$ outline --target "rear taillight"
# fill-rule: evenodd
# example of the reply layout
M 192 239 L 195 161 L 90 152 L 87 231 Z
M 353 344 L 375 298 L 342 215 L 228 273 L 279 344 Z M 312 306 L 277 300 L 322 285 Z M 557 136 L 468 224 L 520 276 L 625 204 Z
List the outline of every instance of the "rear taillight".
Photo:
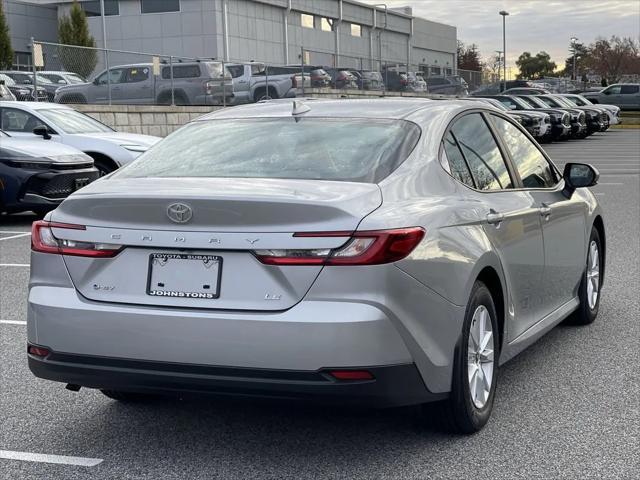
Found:
M 351 234 L 347 232 L 326 232 L 296 233 L 295 237 L 351 237 L 340 247 L 333 249 L 285 249 L 257 250 L 253 252 L 260 262 L 270 265 L 352 265 L 376 265 L 390 263 L 401 260 L 411 253 L 424 237 L 426 231 L 420 227 L 412 227 L 399 229 L 372 231 L 358 231 Z
M 43 221 L 37 221 L 32 224 L 32 233 L 31 237 L 32 251 L 43 253 L 48 253 L 99 258 L 107 258 L 115 256 L 123 247 L 119 245 L 60 239 L 54 236 L 52 229 L 86 230 L 85 226 Z
M 27 352 L 31 355 L 40 357 L 44 357 L 49 356 L 50 352 L 47 348 L 34 345 L 28 344 Z

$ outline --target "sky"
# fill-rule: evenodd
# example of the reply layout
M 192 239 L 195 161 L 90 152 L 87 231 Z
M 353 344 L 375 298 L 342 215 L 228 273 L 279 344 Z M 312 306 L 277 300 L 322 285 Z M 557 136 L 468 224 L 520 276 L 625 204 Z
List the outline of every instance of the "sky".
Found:
M 504 9 L 510 14 L 506 19 L 507 64 L 513 66 L 515 61 L 522 52 L 528 51 L 534 54 L 545 50 L 560 67 L 569 55 L 570 37 L 578 37 L 578 42 L 589 44 L 599 37 L 609 37 L 613 36 L 640 38 L 640 0 L 433 0 L 363 0 L 369 4 L 385 3 L 390 7 L 411 6 L 415 16 L 456 26 L 458 38 L 466 44 L 476 43 L 479 47 L 484 60 L 495 54 L 494 50 L 502 50 L 502 17 L 497 13 Z

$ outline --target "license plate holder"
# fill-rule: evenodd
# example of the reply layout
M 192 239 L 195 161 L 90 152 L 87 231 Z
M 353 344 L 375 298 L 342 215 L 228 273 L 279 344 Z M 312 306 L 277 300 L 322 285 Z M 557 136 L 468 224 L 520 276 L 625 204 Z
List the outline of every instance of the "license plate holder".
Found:
M 201 299 L 210 300 L 220 298 L 220 284 L 222 268 L 222 257 L 215 255 L 160 253 L 152 253 L 149 257 L 149 267 L 146 293 L 151 296 L 171 298 Z

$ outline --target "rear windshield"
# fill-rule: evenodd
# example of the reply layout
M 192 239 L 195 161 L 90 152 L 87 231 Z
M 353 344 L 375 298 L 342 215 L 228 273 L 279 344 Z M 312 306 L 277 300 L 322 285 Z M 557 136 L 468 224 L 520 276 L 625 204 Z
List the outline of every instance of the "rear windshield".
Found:
M 189 124 L 168 137 L 128 166 L 117 171 L 113 176 L 124 178 L 157 177 L 214 177 L 307 179 L 377 183 L 386 177 L 402 163 L 413 149 L 420 136 L 420 128 L 415 124 L 404 120 L 347 118 L 273 118 L 208 120 Z

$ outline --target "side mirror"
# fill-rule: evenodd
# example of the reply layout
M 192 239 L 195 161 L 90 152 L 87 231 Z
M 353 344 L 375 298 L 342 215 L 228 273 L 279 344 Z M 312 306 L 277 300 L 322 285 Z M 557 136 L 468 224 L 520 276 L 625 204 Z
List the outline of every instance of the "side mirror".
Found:
M 564 168 L 563 177 L 565 184 L 563 192 L 569 199 L 573 193 L 577 188 L 590 187 L 596 185 L 599 179 L 599 172 L 593 167 L 591 165 L 578 163 L 567 163 Z
M 93 79 L 92 83 L 95 85 L 99 85 L 99 77 L 97 77 Z
M 52 138 L 50 134 L 49 130 L 46 126 L 42 125 L 37 125 L 32 131 L 35 135 L 42 136 L 44 140 L 49 140 Z

